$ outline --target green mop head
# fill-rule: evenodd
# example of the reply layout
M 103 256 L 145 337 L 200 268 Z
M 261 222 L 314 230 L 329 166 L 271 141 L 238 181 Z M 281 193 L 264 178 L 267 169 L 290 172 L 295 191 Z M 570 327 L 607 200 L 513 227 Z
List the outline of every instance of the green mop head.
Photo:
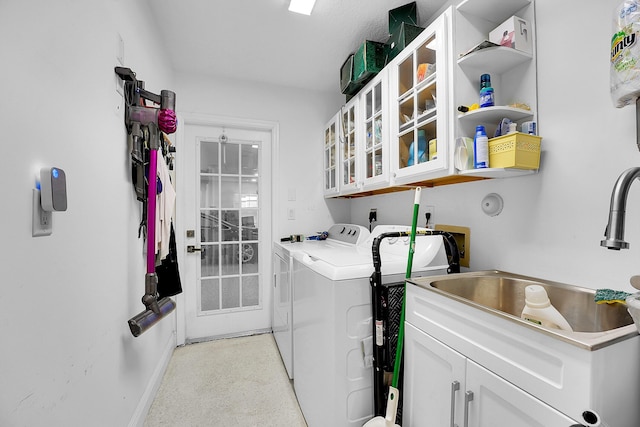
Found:
M 632 294 L 622 291 L 618 291 L 610 289 L 597 289 L 593 300 L 598 304 L 604 304 L 625 303 L 626 298 Z

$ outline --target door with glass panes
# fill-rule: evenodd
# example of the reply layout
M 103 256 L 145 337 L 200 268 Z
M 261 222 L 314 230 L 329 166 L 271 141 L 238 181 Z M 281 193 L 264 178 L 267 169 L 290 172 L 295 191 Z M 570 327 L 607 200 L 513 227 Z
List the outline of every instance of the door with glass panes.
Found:
M 193 194 L 186 194 L 187 218 L 191 218 L 193 229 L 187 225 L 185 286 L 186 340 L 234 334 L 268 328 L 270 324 L 270 297 L 267 286 L 270 266 L 268 248 L 270 240 L 270 151 L 271 133 L 267 131 L 244 129 L 227 129 L 216 126 L 185 126 L 185 166 L 193 171 Z

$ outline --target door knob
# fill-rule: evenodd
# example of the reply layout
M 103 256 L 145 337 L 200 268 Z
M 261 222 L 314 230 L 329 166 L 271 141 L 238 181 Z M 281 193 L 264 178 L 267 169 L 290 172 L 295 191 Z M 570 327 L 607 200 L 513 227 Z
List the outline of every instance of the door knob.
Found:
M 187 248 L 187 252 L 190 253 L 199 252 L 203 250 L 200 248 L 196 248 L 196 247 L 192 245 L 188 245 Z

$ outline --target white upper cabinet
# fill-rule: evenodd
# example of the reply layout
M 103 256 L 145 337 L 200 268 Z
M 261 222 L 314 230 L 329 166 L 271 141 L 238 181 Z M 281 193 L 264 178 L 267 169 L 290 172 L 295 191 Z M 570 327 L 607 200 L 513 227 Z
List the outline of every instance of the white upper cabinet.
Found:
M 450 154 L 450 142 L 452 135 L 451 114 L 452 102 L 450 35 L 452 9 L 450 7 L 430 25 L 388 65 L 390 76 L 390 95 L 391 111 L 390 116 L 391 178 L 392 184 L 407 184 L 448 175 L 452 173 Z

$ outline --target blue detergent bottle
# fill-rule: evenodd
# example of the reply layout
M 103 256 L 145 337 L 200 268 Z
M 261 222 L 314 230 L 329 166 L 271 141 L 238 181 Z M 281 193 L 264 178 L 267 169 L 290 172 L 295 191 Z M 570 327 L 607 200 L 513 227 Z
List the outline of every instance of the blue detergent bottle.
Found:
M 479 101 L 480 108 L 494 106 L 494 90 L 491 86 L 490 74 L 482 74 L 480 81 L 480 103 Z

